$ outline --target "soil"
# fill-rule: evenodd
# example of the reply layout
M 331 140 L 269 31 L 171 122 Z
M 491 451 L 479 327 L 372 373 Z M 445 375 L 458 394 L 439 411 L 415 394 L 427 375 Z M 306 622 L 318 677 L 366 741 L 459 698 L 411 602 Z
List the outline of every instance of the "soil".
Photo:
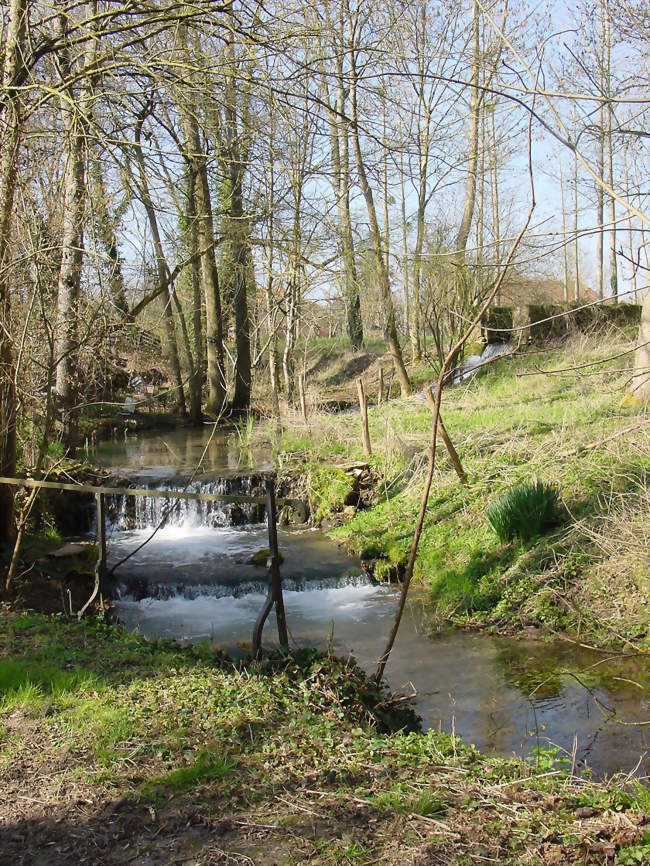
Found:
M 52 563 L 34 562 L 16 577 L 8 593 L 4 590 L 0 598 L 16 610 L 28 609 L 47 614 L 68 614 L 78 612 L 89 599 L 94 589 L 94 573 L 77 569 L 53 560 Z M 96 612 L 97 604 L 92 604 L 91 609 Z
M 394 866 L 431 866 L 479 862 L 538 864 L 542 866 L 600 866 L 613 862 L 618 848 L 635 843 L 648 825 L 649 817 L 635 812 L 572 808 L 571 839 L 553 830 L 552 811 L 568 807 L 557 794 L 513 787 L 488 792 L 449 774 L 444 791 L 445 805 L 442 814 L 430 817 L 381 809 L 361 798 L 349 797 L 343 801 L 332 788 L 313 789 L 314 781 L 306 778 L 303 787 L 268 789 L 262 803 L 247 803 L 245 789 L 238 802 L 224 799 L 217 784 L 206 784 L 160 805 L 145 804 L 137 799 L 100 797 L 83 781 L 57 790 L 58 767 L 37 767 L 28 764 L 22 768 L 23 778 L 9 780 L 0 799 L 0 862 L 20 866 L 67 866 L 72 863 L 108 864 L 212 866 L 278 866 L 282 864 L 378 862 Z M 517 813 L 538 816 L 530 837 L 518 823 Z M 343 842 L 349 850 L 368 851 L 363 860 L 347 858 Z M 48 779 L 45 790 L 34 787 L 44 775 Z M 372 857 L 380 850 L 379 862 Z

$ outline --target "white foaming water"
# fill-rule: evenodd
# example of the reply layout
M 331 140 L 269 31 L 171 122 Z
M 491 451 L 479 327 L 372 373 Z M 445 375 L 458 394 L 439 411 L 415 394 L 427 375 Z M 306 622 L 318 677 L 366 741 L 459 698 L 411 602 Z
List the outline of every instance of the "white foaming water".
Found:
M 345 652 L 362 650 L 361 655 L 375 655 L 384 636 L 384 618 L 393 616 L 396 594 L 388 587 L 346 585 L 302 591 L 284 591 L 285 609 L 292 642 L 299 645 L 315 645 L 324 647 L 332 633 L 334 645 Z M 263 593 L 249 593 L 240 597 L 230 596 L 219 598 L 204 595 L 191 600 L 179 597 L 163 600 L 153 599 L 119 602 L 117 607 L 120 618 L 128 629 L 137 630 L 146 637 L 163 636 L 196 642 L 207 638 L 217 646 L 250 642 L 253 626 L 266 597 Z M 265 644 L 278 642 L 274 612 L 267 621 L 264 634 Z

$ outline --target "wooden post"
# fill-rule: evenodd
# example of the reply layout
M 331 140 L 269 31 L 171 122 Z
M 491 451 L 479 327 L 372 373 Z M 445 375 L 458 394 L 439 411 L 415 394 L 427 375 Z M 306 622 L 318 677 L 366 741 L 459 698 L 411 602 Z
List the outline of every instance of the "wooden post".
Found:
M 279 640 L 282 647 L 288 648 L 289 644 L 282 590 L 282 581 L 279 566 L 279 553 L 277 533 L 277 520 L 275 490 L 275 480 L 267 477 L 266 482 L 267 510 L 267 517 L 270 557 L 270 563 L 269 574 L 273 597 L 275 605 Z
M 257 658 L 260 652 L 262 632 L 266 619 L 275 603 L 279 639 L 281 646 L 288 648 L 289 644 L 282 590 L 282 584 L 279 566 L 279 552 L 277 534 L 277 522 L 275 488 L 275 482 L 273 478 L 266 478 L 266 506 L 270 556 L 269 557 L 269 587 L 267 597 L 253 629 L 251 648 L 253 658 Z
M 95 491 L 97 531 L 96 536 L 99 553 L 97 562 L 95 568 L 95 578 L 93 591 L 90 597 L 79 611 L 77 615 L 80 621 L 85 612 L 99 594 L 101 602 L 106 594 L 107 554 L 106 533 L 105 495 L 99 491 Z
M 258 658 L 261 648 L 261 639 L 263 627 L 273 605 L 273 595 L 270 583 L 267 596 L 263 607 L 259 614 L 254 627 L 251 644 L 251 654 L 254 659 Z
M 298 378 L 298 382 L 299 396 L 301 407 L 303 419 L 306 427 L 309 428 L 309 424 L 308 419 L 305 392 L 305 383 L 304 374 L 299 374 Z
M 101 595 L 105 594 L 105 581 L 107 570 L 106 522 L 105 501 L 105 495 L 99 492 L 96 494 L 97 516 L 97 542 L 99 549 L 99 557 L 97 565 L 98 585 L 98 589 Z
M 378 400 L 378 405 L 381 405 L 383 403 L 384 393 L 384 372 L 383 367 L 380 367 L 379 372 Z
M 361 428 L 364 453 L 367 457 L 372 455 L 372 451 L 369 431 L 368 418 L 367 401 L 364 390 L 362 378 L 358 378 L 357 381 L 361 419 Z

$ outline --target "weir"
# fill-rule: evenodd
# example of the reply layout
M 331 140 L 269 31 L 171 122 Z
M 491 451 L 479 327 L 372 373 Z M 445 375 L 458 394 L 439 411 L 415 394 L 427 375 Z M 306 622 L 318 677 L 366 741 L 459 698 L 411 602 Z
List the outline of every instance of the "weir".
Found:
M 263 480 L 265 496 L 253 496 L 251 492 L 232 491 L 237 479 L 220 479 L 213 482 L 207 490 L 198 482 L 178 488 L 169 483 L 164 487 L 138 488 L 101 486 L 1 477 L 0 483 L 12 486 L 72 492 L 78 494 L 93 494 L 96 501 L 96 531 L 99 553 L 95 574 L 95 584 L 92 594 L 79 613 L 80 617 L 97 597 L 108 596 L 110 578 L 117 569 L 131 559 L 137 551 L 145 547 L 165 525 L 186 526 L 191 521 L 200 526 L 207 524 L 221 526 L 232 520 L 233 509 L 237 508 L 245 521 L 253 516 L 266 513 L 268 530 L 268 556 L 265 563 L 268 573 L 268 591 L 266 600 L 255 623 L 251 645 L 254 657 L 260 653 L 262 629 L 270 611 L 275 607 L 280 645 L 288 648 L 288 638 L 282 591 L 282 584 L 276 522 L 277 518 L 275 483 L 275 476 L 269 473 L 257 477 L 258 482 Z M 107 505 L 112 509 L 111 530 L 130 523 L 139 528 L 138 523 L 145 524 L 151 535 L 109 569 L 107 538 Z M 238 479 L 239 485 L 250 491 L 254 482 L 252 478 Z M 282 503 L 296 505 L 295 500 L 282 499 Z M 135 500 L 136 504 L 129 507 L 130 500 Z

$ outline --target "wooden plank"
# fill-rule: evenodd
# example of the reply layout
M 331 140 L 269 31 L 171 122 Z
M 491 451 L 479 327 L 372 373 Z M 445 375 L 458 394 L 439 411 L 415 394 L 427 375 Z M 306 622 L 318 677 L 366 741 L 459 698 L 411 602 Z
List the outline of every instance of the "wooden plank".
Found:
M 0 477 L 0 484 L 6 484 L 19 487 L 40 488 L 59 490 L 96 495 L 100 490 L 102 494 L 109 495 L 136 496 L 157 498 L 245 503 L 266 504 L 266 498 L 235 494 L 230 495 L 224 494 L 197 493 L 189 491 L 164 490 L 143 488 L 123 488 L 64 483 L 60 482 L 51 482 L 5 477 Z M 290 505 L 300 502 L 300 500 L 289 498 L 279 498 L 276 502 Z

